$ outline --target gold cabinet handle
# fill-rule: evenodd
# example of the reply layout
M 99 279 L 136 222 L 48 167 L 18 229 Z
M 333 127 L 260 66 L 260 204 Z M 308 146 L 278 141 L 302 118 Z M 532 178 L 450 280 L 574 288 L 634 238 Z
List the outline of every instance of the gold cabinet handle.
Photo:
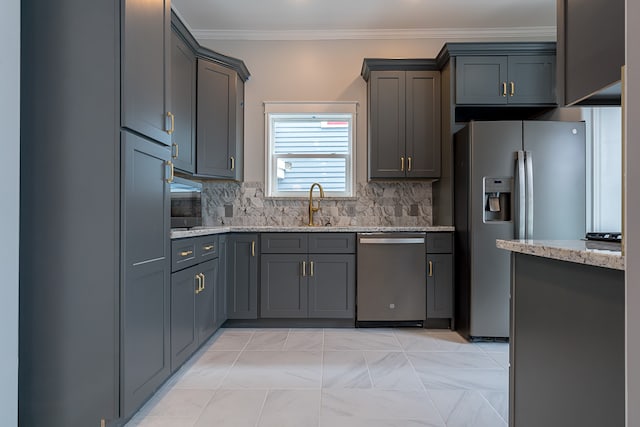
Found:
M 203 250 L 208 251 L 212 250 L 214 249 L 214 245 L 208 245 L 203 247 Z
M 200 293 L 202 290 L 202 277 L 198 273 L 195 277 L 197 281 L 197 287 L 195 291 L 195 293 L 196 295 Z
M 175 175 L 174 174 L 174 166 L 173 162 L 169 161 L 167 161 L 166 165 L 169 169 L 168 176 L 169 174 L 169 177 L 165 179 L 167 183 L 172 183 L 174 179 Z
M 410 172 L 412 169 L 412 157 L 408 157 L 408 171 Z
M 204 291 L 204 290 L 206 286 L 205 276 L 204 273 L 200 273 L 199 276 L 201 276 L 202 280 L 202 289 L 201 287 L 200 291 Z
M 510 95 L 512 98 L 515 94 L 515 84 L 512 80 L 510 83 Z
M 251 243 L 251 253 L 252 257 L 255 257 L 255 249 L 256 243 L 257 242 L 253 241 Z
M 314 262 L 312 261 L 310 261 L 310 276 L 313 277 L 314 275 Z
M 505 97 L 507 96 L 507 84 L 506 82 L 502 82 L 502 96 Z
M 405 158 L 403 157 L 401 157 L 401 171 L 405 172 L 404 171 Z
M 306 277 L 306 261 L 302 261 L 302 276 L 305 277 Z
M 234 170 L 235 168 L 235 159 L 232 155 L 230 158 L 231 168 L 231 170 Z
M 433 276 L 433 265 L 432 261 L 428 261 L 428 276 L 431 277 Z
M 184 251 L 180 252 L 180 256 L 184 257 L 187 256 L 194 254 L 192 250 L 186 250 L 188 251 Z
M 177 159 L 179 155 L 179 148 L 178 144 L 174 142 L 173 144 L 172 142 L 172 148 L 174 149 L 172 154 L 172 158 L 175 159 Z
M 165 132 L 169 135 L 171 135 L 174 133 L 175 127 L 175 119 L 174 115 L 170 112 L 167 112 L 167 116 L 170 120 L 170 128 Z

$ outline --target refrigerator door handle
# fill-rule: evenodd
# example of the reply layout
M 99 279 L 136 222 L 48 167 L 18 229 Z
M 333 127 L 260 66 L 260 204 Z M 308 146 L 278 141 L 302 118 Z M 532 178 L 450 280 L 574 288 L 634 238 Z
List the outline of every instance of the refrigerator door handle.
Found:
M 533 239 L 533 223 L 534 217 L 533 178 L 533 165 L 532 152 L 527 150 L 525 154 L 526 164 L 526 182 L 527 186 L 526 191 L 526 239 Z
M 518 196 L 517 197 L 517 212 L 516 235 L 516 239 L 525 239 L 526 211 L 525 212 L 526 207 L 525 172 L 525 155 L 524 151 L 520 150 L 516 153 L 517 164 L 516 171 L 516 188 Z

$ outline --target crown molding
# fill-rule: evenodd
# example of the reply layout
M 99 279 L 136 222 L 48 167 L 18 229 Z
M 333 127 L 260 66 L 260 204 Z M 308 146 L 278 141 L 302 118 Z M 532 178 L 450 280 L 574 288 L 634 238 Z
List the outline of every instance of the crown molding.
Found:
M 275 41 L 316 40 L 369 40 L 414 39 L 441 39 L 450 40 L 461 39 L 494 38 L 498 39 L 517 38 L 555 41 L 556 35 L 556 26 L 539 26 L 537 27 L 507 27 L 485 28 L 459 28 L 391 29 L 369 30 L 287 30 L 267 31 L 245 30 L 201 30 L 195 29 L 191 31 L 194 37 L 199 40 L 255 40 Z

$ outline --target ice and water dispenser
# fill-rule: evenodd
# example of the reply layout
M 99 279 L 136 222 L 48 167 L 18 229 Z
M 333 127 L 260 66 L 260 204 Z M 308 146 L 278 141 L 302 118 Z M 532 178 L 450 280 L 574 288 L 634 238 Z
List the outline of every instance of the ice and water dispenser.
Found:
M 483 177 L 484 195 L 484 201 L 483 218 L 484 222 L 510 222 L 512 218 L 512 206 L 513 178 L 509 177 L 497 178 Z

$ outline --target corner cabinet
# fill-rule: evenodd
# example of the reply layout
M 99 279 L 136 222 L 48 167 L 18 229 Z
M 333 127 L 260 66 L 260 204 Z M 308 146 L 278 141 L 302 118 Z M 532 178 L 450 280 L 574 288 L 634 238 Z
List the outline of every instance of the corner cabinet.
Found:
M 244 102 L 244 84 L 235 71 L 207 59 L 198 59 L 197 88 L 197 151 L 196 168 L 198 175 L 236 180 L 242 180 L 243 176 L 242 158 L 243 154 Z
M 556 67 L 554 55 L 513 55 L 511 56 L 461 56 L 456 59 L 456 104 L 491 105 L 520 104 L 556 104 L 556 86 L 555 81 Z
M 401 60 L 365 60 L 362 76 L 368 83 L 368 124 L 369 130 L 368 163 L 369 179 L 406 178 L 437 178 L 440 174 L 440 72 L 430 63 L 407 64 Z M 430 67 L 434 69 L 420 69 Z

